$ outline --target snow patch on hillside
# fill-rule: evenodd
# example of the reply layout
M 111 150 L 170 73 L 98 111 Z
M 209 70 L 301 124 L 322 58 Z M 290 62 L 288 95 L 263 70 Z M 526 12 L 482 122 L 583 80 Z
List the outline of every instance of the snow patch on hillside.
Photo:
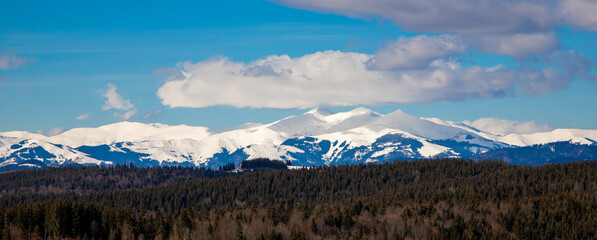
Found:
M 109 146 L 109 152 L 127 154 L 131 152 L 140 156 L 138 161 L 150 161 L 160 164 L 189 164 L 200 166 L 224 163 L 224 159 L 214 162 L 215 155 L 223 157 L 234 155 L 235 158 L 270 158 L 302 161 L 292 156 L 303 156 L 319 163 L 331 164 L 378 161 L 385 155 L 407 157 L 459 156 L 459 153 L 467 154 L 514 146 L 525 146 L 564 141 L 585 144 L 594 144 L 597 140 L 597 130 L 567 129 L 557 129 L 552 131 L 529 134 L 510 134 L 502 136 L 484 132 L 463 123 L 431 118 L 419 118 L 411 116 L 399 110 L 385 115 L 361 107 L 346 112 L 336 113 L 324 108 L 317 108 L 299 115 L 291 116 L 268 124 L 250 123 L 235 127 L 220 129 L 212 129 L 182 125 L 172 126 L 159 123 L 148 124 L 132 122 L 121 122 L 94 128 L 76 128 L 51 137 L 29 132 L 17 131 L 0 133 L 0 167 L 17 164 L 24 164 L 23 160 L 34 160 L 56 165 L 71 163 L 92 165 L 111 164 L 111 161 L 101 161 L 75 149 L 82 146 Z M 282 145 L 288 139 L 297 139 L 297 147 Z M 313 155 L 296 147 L 318 153 Z M 51 157 L 39 157 L 44 154 Z M 305 140 L 310 137 L 315 140 Z

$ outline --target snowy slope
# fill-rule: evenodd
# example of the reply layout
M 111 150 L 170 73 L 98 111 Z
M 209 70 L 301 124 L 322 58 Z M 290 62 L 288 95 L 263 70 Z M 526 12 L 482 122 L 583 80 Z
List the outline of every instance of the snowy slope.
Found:
M 379 114 L 365 108 L 357 108 L 351 111 L 340 113 L 332 113 L 330 110 L 322 108 L 317 108 L 297 116 L 291 116 L 267 125 L 266 126 L 272 130 L 283 134 L 287 137 L 304 136 L 311 136 L 348 130 L 360 127 L 376 120 L 382 116 Z
M 489 133 L 484 132 L 480 130 L 463 123 L 459 122 L 450 121 L 446 120 L 442 120 L 437 118 L 420 118 L 422 119 L 433 122 L 437 124 L 443 125 L 455 128 L 458 128 L 467 132 L 474 133 L 482 137 L 488 139 L 493 140 L 495 141 L 499 136 Z
M 543 144 L 555 142 L 568 141 L 584 144 L 591 144 L 597 142 L 597 130 L 568 129 L 556 129 L 550 132 L 545 132 L 529 134 L 511 134 L 498 138 L 498 141 L 504 142 L 512 145 L 521 146 L 528 146 L 538 144 Z
M 204 127 L 192 127 L 184 125 L 175 126 L 171 126 L 163 124 L 147 124 L 132 122 L 121 122 L 103 126 L 96 128 L 81 128 L 73 129 L 52 137 L 46 138 L 50 142 L 67 145 L 75 147 L 85 145 L 92 145 L 110 144 L 116 142 L 133 142 L 140 141 L 163 140 L 198 139 L 203 139 L 209 136 L 209 129 Z
M 435 123 L 458 128 L 471 132 L 490 140 L 516 146 L 527 146 L 557 142 L 566 141 L 571 141 L 575 143 L 587 144 L 591 144 L 597 141 L 597 130 L 577 129 L 558 129 L 548 132 L 543 132 L 528 134 L 509 134 L 504 136 L 491 134 L 491 133 L 484 132 L 462 123 L 443 120 L 435 118 L 424 118 L 424 119 L 435 122 Z
M 7 169 L 32 166 L 43 167 L 69 164 L 92 165 L 133 163 L 145 166 L 162 165 L 206 166 L 215 167 L 232 162 L 238 163 L 243 160 L 261 157 L 292 161 L 295 166 L 323 165 L 368 162 L 390 161 L 394 159 L 408 159 L 442 157 L 467 157 L 495 150 L 565 141 L 572 143 L 593 144 L 597 141 L 597 130 L 559 129 L 549 132 L 529 134 L 512 134 L 501 136 L 481 131 L 462 123 L 432 118 L 419 118 L 411 116 L 399 110 L 385 115 L 377 113 L 365 108 L 357 108 L 348 112 L 335 113 L 323 108 L 317 108 L 298 115 L 292 116 L 267 124 L 249 123 L 236 127 L 221 129 L 212 129 L 182 125 L 172 126 L 158 123 L 148 124 L 132 122 L 121 122 L 94 128 L 76 128 L 55 136 L 49 137 L 40 134 L 18 131 L 0 133 L 0 169 Z
M 89 157 L 88 155 L 64 145 L 53 144 L 39 139 L 28 139 L 0 148 L 0 159 L 3 159 L 0 163 L 0 169 L 4 168 L 11 165 L 17 167 L 22 165 L 27 168 L 32 165 L 40 166 L 57 166 L 70 164 L 85 165 L 94 165 L 111 164 L 110 162 L 102 161 Z

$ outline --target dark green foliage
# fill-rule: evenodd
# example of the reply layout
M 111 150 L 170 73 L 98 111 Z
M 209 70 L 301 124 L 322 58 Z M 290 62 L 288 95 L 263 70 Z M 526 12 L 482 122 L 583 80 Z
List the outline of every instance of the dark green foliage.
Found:
M 130 205 L 137 209 L 176 211 L 187 207 L 211 209 L 216 206 L 229 207 L 267 207 L 273 204 L 295 204 L 302 203 L 317 204 L 335 201 L 357 200 L 363 197 L 373 197 L 389 202 L 432 200 L 432 202 L 449 201 L 471 204 L 479 204 L 485 201 L 499 202 L 508 199 L 552 195 L 570 191 L 578 183 L 580 188 L 594 180 L 597 169 L 595 162 L 579 163 L 533 167 L 512 166 L 497 162 L 489 161 L 480 162 L 446 159 L 444 160 L 398 161 L 391 163 L 376 165 L 360 165 L 321 167 L 288 171 L 255 172 L 209 179 L 200 179 L 154 187 L 148 187 L 143 190 L 105 191 L 74 197 L 83 201 L 92 201 L 112 207 L 122 207 Z
M 240 168 L 244 170 L 247 169 L 274 169 L 278 170 L 283 169 L 287 169 L 287 165 L 288 165 L 292 164 L 288 161 L 286 162 L 276 160 L 272 160 L 263 158 L 256 158 L 258 159 L 247 160 L 242 162 L 240 166 Z
M 219 170 L 222 171 L 231 171 L 235 169 L 235 164 L 233 163 L 229 163 L 227 164 L 226 164 L 220 167 Z
M 272 221 L 274 226 L 281 222 L 285 224 L 287 223 L 290 217 L 291 213 L 292 209 L 293 211 L 292 205 L 270 205 L 268 208 L 267 214 L 268 218 Z
M 484 153 L 471 156 L 474 159 L 480 160 L 485 159 L 501 159 L 509 163 L 519 165 L 528 165 L 532 166 L 541 165 L 548 163 L 564 163 L 574 161 L 591 161 L 597 159 L 597 143 L 590 144 L 572 143 L 568 141 L 563 141 L 561 142 L 557 142 L 514 148 L 506 148 L 494 150 Z
M 581 162 L 530 167 L 514 166 L 492 161 L 479 162 L 451 159 L 438 160 L 402 161 L 380 164 L 322 167 L 308 169 L 254 172 L 234 175 L 198 169 L 168 168 L 153 169 L 124 167 L 67 169 L 73 176 L 66 176 L 57 169 L 12 172 L 0 177 L 2 189 L 0 212 L 0 229 L 2 240 L 9 237 L 30 239 L 65 238 L 112 239 L 139 238 L 150 239 L 207 237 L 213 239 L 296 239 L 328 238 L 397 239 L 596 239 L 597 232 L 597 164 L 593 162 Z M 130 179 L 147 179 L 135 174 L 153 174 L 151 179 L 162 179 L 155 182 L 147 180 L 136 189 L 113 190 L 120 188 L 109 187 L 105 190 L 94 190 L 90 186 L 74 191 L 61 190 L 56 193 L 36 192 L 20 195 L 16 192 L 29 186 L 40 186 L 47 182 L 62 189 L 69 185 L 66 179 L 81 180 L 77 172 L 107 174 L 100 180 L 121 176 L 120 182 Z M 32 178 L 13 188 L 7 180 L 16 181 L 16 176 Z M 204 171 L 195 176 L 185 171 Z M 168 181 L 159 174 L 179 179 Z M 74 186 L 85 186 L 78 181 Z M 185 176 L 193 179 L 184 181 Z
M 148 168 L 136 167 L 133 165 L 117 165 L 115 166 L 91 167 L 85 166 L 73 167 L 73 166 L 27 170 L 23 170 L 3 172 L 0 175 L 0 192 L 2 196 L 11 195 L 36 194 L 77 193 L 81 193 L 94 192 L 108 190 L 122 190 L 167 184 L 201 178 L 211 178 L 224 175 L 225 173 L 204 168 L 180 167 L 154 167 Z
M 274 240 L 282 240 L 284 239 L 282 234 L 277 232 L 273 230 L 272 229 L 269 239 Z

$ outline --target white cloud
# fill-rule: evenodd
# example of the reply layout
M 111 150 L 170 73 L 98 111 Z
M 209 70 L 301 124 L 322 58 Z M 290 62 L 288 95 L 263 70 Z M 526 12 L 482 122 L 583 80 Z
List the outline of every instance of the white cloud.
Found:
M 272 56 L 247 64 L 230 61 L 224 58 L 194 63 L 186 63 L 182 65 L 185 79 L 167 82 L 159 89 L 157 94 L 161 99 L 163 104 L 172 107 L 205 107 L 219 105 L 227 105 L 236 107 L 269 108 L 308 108 L 323 104 L 333 106 L 343 106 L 365 104 L 428 102 L 450 99 L 461 99 L 483 97 L 497 97 L 506 95 L 511 91 L 514 78 L 512 71 L 501 68 L 488 68 L 478 67 L 462 68 L 457 63 L 437 61 L 422 70 L 396 71 L 388 71 L 368 70 L 367 64 L 372 59 L 371 55 L 333 51 L 326 51 L 307 55 L 297 58 L 291 58 L 287 56 Z
M 594 65 L 575 51 L 558 52 L 540 57 L 536 63 L 523 65 L 520 69 L 509 69 L 502 66 L 486 67 L 474 66 L 464 67 L 441 51 L 437 51 L 433 54 L 418 54 L 414 51 L 404 51 L 412 56 L 421 56 L 418 63 L 407 68 L 402 62 L 386 64 L 388 70 L 372 67 L 371 63 L 380 63 L 376 58 L 379 54 L 371 55 L 349 52 L 332 51 L 318 52 L 295 58 L 273 55 L 250 63 L 234 62 L 224 58 L 212 59 L 194 63 L 187 62 L 179 65 L 176 80 L 166 81 L 158 90 L 157 94 L 163 104 L 172 107 L 192 107 L 196 108 L 221 105 L 237 107 L 266 108 L 308 108 L 321 105 L 336 106 L 365 105 L 378 105 L 390 103 L 421 103 L 441 101 L 456 101 L 483 98 L 497 98 L 514 95 L 520 92 L 532 95 L 541 95 L 564 89 L 576 78 L 596 79 L 588 73 Z M 424 38 L 402 39 L 403 42 L 416 41 L 435 44 L 444 37 L 435 38 Z M 392 59 L 392 52 L 399 59 L 403 51 L 386 51 L 384 58 Z
M 84 120 L 89 118 L 90 117 L 90 113 L 85 113 L 76 117 L 76 120 Z
M 67 129 L 63 127 L 57 127 L 47 130 L 37 130 L 36 133 L 44 135 L 49 137 L 53 136 L 58 135 L 69 129 Z
M 533 133 L 550 131 L 556 128 L 547 124 L 538 124 L 533 121 L 528 121 L 522 122 L 502 119 L 492 118 L 482 118 L 474 121 L 464 121 L 463 123 L 483 131 L 495 134 L 502 135 L 506 135 L 511 133 L 528 134 Z
M 13 51 L 6 51 L 4 52 L 0 52 L 0 69 L 10 69 L 17 68 L 21 66 L 27 62 L 29 60 L 26 58 L 20 57 L 15 55 Z
M 405 30 L 430 33 L 454 33 L 464 37 L 467 42 L 479 47 L 479 50 L 519 57 L 527 57 L 533 54 L 545 54 L 559 46 L 559 41 L 553 32 L 556 28 L 569 26 L 581 30 L 597 30 L 597 1 L 591 0 L 515 0 L 505 1 L 483 0 L 453 0 L 449 1 L 439 0 L 414 1 L 408 0 L 354 0 L 332 1 L 310 0 L 272 0 L 281 4 L 298 8 L 323 12 L 329 12 L 354 17 L 368 19 L 376 17 L 393 21 L 395 25 Z
M 104 110 L 114 109 L 123 110 L 128 110 L 134 108 L 134 105 L 129 101 L 131 100 L 125 100 L 121 95 L 116 92 L 117 88 L 114 84 L 109 83 L 108 85 L 108 89 L 101 95 L 106 98 L 106 100 L 102 108 Z
M 122 113 L 114 113 L 114 116 L 120 119 L 121 120 L 126 121 L 130 119 L 133 116 L 138 113 L 138 110 L 136 109 L 132 109 L 126 112 L 121 114 Z
M 474 1 L 466 0 L 454 0 L 450 1 L 440 0 L 411 1 L 407 0 L 354 0 L 332 1 L 306 0 L 275 0 L 273 1 L 289 6 L 310 10 L 336 13 L 353 17 L 364 18 L 379 17 L 391 20 L 398 26 L 408 30 L 431 32 L 451 32 L 472 34 L 487 33 L 509 33 L 523 30 L 528 31 L 550 29 L 556 23 L 552 14 L 553 10 L 548 0 L 521 0 L 503 1 L 481 0 Z
M 431 36 L 421 35 L 410 38 L 401 37 L 396 41 L 391 42 L 379 51 L 375 53 L 374 61 L 370 63 L 373 68 L 381 70 L 394 70 L 405 69 L 422 68 L 428 66 L 432 61 L 453 56 L 462 54 L 466 51 L 466 47 L 459 37 L 452 35 L 447 35 Z
M 574 27 L 580 29 L 585 29 L 595 31 L 597 31 L 597 1 L 591 0 L 561 0 L 560 3 L 558 10 L 559 10 L 559 15 Z
M 521 33 L 506 35 L 489 35 L 476 38 L 472 38 L 479 41 L 473 41 L 472 44 L 478 45 L 485 53 L 501 54 L 526 58 L 540 54 L 549 53 L 559 48 L 560 44 L 557 35 L 553 32 L 538 32 L 536 33 Z
M 121 95 L 116 92 L 117 88 L 114 84 L 108 83 L 108 89 L 101 95 L 107 99 L 102 107 L 103 110 L 117 109 L 115 110 L 129 110 L 123 113 L 114 113 L 114 116 L 122 120 L 128 120 L 138 112 L 138 111 L 130 101 L 131 100 L 124 99 Z

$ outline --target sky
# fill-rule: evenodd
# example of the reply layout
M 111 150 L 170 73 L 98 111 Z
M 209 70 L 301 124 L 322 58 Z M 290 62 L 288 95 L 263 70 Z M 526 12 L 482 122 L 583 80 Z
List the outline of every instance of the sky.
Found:
M 400 109 L 411 115 L 456 121 L 504 132 L 533 132 L 561 128 L 597 129 L 597 13 L 597 2 L 590 0 L 516 0 L 508 1 L 432 0 L 418 1 L 396 0 L 279 0 L 265 1 L 253 0 L 223 1 L 153 1 L 149 2 L 121 1 L 6 1 L 0 11 L 0 132 L 22 130 L 52 135 L 71 128 L 96 127 L 121 121 L 152 122 L 221 128 L 252 122 L 267 123 L 317 107 L 325 107 L 337 112 L 363 106 L 383 114 Z

